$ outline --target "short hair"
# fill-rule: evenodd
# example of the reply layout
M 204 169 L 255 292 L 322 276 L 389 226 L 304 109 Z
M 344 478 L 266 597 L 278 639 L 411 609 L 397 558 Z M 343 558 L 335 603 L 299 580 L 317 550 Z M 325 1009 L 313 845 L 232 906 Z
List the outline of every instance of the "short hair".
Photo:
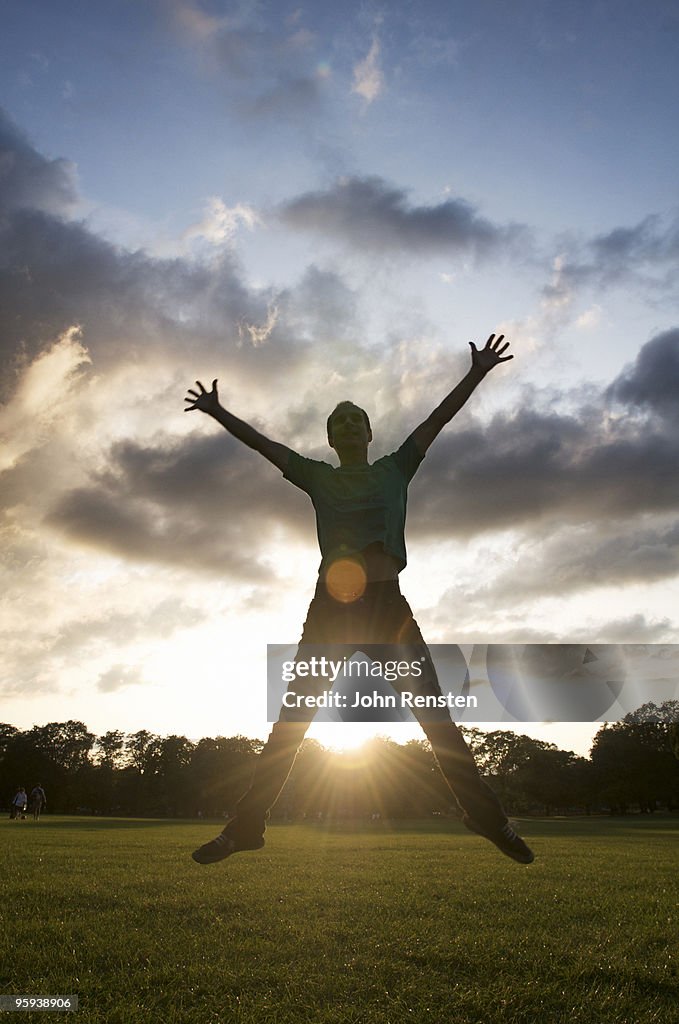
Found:
M 369 433 L 372 433 L 370 421 L 368 415 L 365 410 L 358 406 L 353 402 L 349 400 L 344 400 L 337 404 L 328 417 L 326 425 L 328 440 L 332 442 L 331 422 L 334 415 L 339 409 L 345 406 L 350 406 L 359 410 L 362 414 L 366 426 Z

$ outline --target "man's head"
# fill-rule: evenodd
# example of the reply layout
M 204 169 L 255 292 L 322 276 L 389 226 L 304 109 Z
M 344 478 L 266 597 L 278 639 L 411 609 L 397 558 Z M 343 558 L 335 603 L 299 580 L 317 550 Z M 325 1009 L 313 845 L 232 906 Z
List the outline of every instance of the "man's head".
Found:
M 368 445 L 372 439 L 372 431 L 368 415 L 363 409 L 348 401 L 343 401 L 338 404 L 327 419 L 327 431 L 328 441 L 331 447 L 336 448 L 338 443 L 342 446 L 348 443 L 352 446 L 358 443 Z

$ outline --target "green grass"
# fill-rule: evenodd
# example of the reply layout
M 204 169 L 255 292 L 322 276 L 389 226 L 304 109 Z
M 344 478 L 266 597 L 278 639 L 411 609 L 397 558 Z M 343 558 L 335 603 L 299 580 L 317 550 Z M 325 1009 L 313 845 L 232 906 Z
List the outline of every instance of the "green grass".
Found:
M 196 866 L 187 855 L 214 834 L 214 824 L 46 817 L 40 823 L 0 821 L 3 932 L 0 941 L 0 992 L 80 995 L 80 1022 L 176 1022 L 180 1024 L 399 1024 L 404 1021 L 506 1024 L 675 1024 L 679 1019 L 679 821 L 666 819 L 523 821 L 521 826 L 539 858 L 528 868 L 509 862 L 490 845 L 449 823 L 407 827 L 271 826 L 264 850 L 208 867 Z

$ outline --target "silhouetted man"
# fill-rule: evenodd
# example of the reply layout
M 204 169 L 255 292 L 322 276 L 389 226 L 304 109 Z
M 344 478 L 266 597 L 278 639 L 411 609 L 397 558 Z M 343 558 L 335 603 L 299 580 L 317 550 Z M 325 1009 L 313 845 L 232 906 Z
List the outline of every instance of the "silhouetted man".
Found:
M 341 643 L 355 646 L 408 644 L 421 657 L 424 670 L 420 682 L 420 694 L 441 696 L 434 665 L 411 610 L 399 589 L 398 575 L 406 564 L 404 533 L 408 485 L 434 439 L 462 407 L 488 372 L 499 363 L 512 359 L 502 336 L 491 335 L 482 350 L 471 343 L 472 365 L 465 377 L 395 452 L 369 464 L 367 455 L 373 432 L 366 412 L 349 401 L 339 403 L 327 420 L 328 442 L 339 458 L 339 467 L 303 457 L 284 445 L 271 440 L 220 406 L 216 379 L 209 393 L 198 380 L 197 391 L 189 389 L 186 411 L 197 409 L 210 415 L 239 440 L 265 457 L 282 471 L 285 478 L 306 492 L 314 504 L 322 560 L 317 584 L 304 627 L 296 659 L 305 660 L 310 647 Z M 192 853 L 195 861 L 204 864 L 222 860 L 234 853 L 263 847 L 266 817 L 283 786 L 316 709 L 304 707 L 283 708 L 257 763 L 252 785 L 238 803 L 235 816 L 218 836 Z M 441 772 L 463 812 L 464 825 L 491 841 L 506 855 L 525 865 L 533 860 L 533 853 L 512 828 L 495 794 L 481 778 L 463 736 L 444 707 L 437 715 L 415 711 L 432 746 Z
M 46 806 L 46 797 L 45 792 L 40 783 L 37 783 L 35 787 L 32 790 L 30 796 L 30 804 L 34 820 L 39 820 L 41 812 L 43 811 Z

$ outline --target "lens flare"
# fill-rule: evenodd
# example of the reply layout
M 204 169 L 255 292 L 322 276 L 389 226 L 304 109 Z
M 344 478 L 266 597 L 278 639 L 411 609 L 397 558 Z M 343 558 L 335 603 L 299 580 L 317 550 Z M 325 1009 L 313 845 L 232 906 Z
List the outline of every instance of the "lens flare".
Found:
M 329 594 L 340 603 L 347 604 L 359 599 L 364 593 L 367 582 L 366 572 L 361 564 L 356 560 L 348 558 L 340 558 L 332 563 L 326 573 L 325 582 Z

